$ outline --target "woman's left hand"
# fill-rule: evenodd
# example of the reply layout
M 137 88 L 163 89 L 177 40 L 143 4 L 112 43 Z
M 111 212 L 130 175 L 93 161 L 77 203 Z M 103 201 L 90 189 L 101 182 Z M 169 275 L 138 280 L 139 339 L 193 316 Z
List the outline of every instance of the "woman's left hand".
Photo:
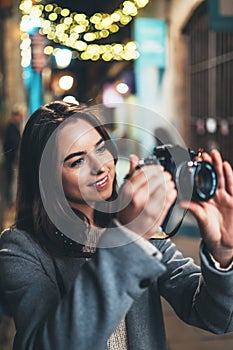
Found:
M 225 161 L 223 162 L 220 154 L 217 150 L 213 150 L 210 155 L 204 152 L 202 156 L 203 160 L 207 161 L 213 164 L 217 173 L 218 181 L 218 187 L 215 196 L 207 202 L 190 202 L 184 201 L 180 203 L 181 207 L 189 209 L 197 219 L 200 231 L 203 238 L 209 251 L 215 259 L 219 262 L 221 267 L 226 267 L 233 261 L 233 172 L 230 164 Z

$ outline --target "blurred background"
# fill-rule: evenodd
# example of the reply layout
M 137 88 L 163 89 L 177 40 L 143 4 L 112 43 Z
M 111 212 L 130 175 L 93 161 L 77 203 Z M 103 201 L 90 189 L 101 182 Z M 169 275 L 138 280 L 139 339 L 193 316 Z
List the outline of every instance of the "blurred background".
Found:
M 80 104 L 85 103 L 105 106 L 104 118 L 112 135 L 122 141 L 121 146 L 122 158 L 127 157 L 134 147 L 123 142 L 128 139 L 143 143 L 148 147 L 161 141 L 175 143 L 181 140 L 190 148 L 195 150 L 201 147 L 208 151 L 217 147 L 225 158 L 233 165 L 233 105 L 232 101 L 233 89 L 233 0 L 227 0 L 94 0 L 58 0 L 54 2 L 35 0 L 0 0 L 0 150 L 0 224 L 2 230 L 13 223 L 14 209 L 17 155 L 6 168 L 6 135 L 10 134 L 16 150 L 24 124 L 34 110 L 42 104 L 55 100 L 65 100 Z M 168 305 L 164 303 L 169 350 L 181 350 L 187 347 L 200 350 L 219 350 L 223 345 L 226 350 L 233 348 L 233 335 L 216 336 L 183 324 L 176 317 Z M 196 225 L 192 217 L 188 215 L 174 240 L 185 254 L 191 256 L 198 262 L 198 252 L 199 238 Z M 0 350 L 11 349 L 12 337 L 15 330 L 11 320 L 3 315 L 0 327 Z M 152 136 L 145 137 L 139 130 L 133 132 L 131 125 L 136 122 L 147 127 Z M 123 127 L 116 127 L 118 122 L 123 123 Z

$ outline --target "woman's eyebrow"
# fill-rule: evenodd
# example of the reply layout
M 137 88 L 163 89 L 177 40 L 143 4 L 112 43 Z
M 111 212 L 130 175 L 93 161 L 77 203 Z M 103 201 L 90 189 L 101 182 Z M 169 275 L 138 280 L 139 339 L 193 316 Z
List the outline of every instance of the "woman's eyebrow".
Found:
M 104 139 L 102 138 L 96 143 L 95 147 L 99 146 L 103 141 L 104 143 Z
M 67 161 L 74 157 L 83 155 L 87 152 L 81 151 L 79 152 L 75 152 L 70 154 L 65 158 L 63 162 L 65 163 Z
M 74 157 L 80 156 L 86 154 L 86 152 L 84 151 L 78 151 L 80 152 L 75 152 L 70 154 L 64 159 L 63 163 L 64 163 L 69 160 L 73 158 Z M 104 140 L 102 137 L 95 145 L 95 148 L 99 146 Z

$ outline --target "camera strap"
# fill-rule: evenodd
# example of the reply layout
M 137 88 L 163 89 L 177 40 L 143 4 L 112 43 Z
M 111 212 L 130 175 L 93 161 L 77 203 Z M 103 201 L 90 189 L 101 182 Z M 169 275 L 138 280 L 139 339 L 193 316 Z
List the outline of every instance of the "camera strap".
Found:
M 166 237 L 167 239 L 170 238 L 176 234 L 180 228 L 183 222 L 184 218 L 188 211 L 188 209 L 184 209 L 184 210 L 183 214 L 181 218 L 174 228 L 171 232 L 167 232 L 166 229 L 166 225 L 172 213 L 172 211 L 173 207 L 171 207 L 165 220 L 162 226 L 162 227 L 164 230 L 167 236 Z

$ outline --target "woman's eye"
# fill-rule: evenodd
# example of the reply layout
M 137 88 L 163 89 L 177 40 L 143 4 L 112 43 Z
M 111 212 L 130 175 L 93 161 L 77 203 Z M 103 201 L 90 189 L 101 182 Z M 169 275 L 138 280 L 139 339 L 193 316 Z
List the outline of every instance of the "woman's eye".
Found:
M 78 158 L 80 159 L 76 159 L 73 163 L 72 161 L 71 166 L 72 168 L 78 166 L 78 167 L 82 165 L 84 162 L 84 158 Z
M 104 145 L 100 147 L 95 151 L 98 153 L 102 153 L 106 150 L 106 146 L 104 143 Z

